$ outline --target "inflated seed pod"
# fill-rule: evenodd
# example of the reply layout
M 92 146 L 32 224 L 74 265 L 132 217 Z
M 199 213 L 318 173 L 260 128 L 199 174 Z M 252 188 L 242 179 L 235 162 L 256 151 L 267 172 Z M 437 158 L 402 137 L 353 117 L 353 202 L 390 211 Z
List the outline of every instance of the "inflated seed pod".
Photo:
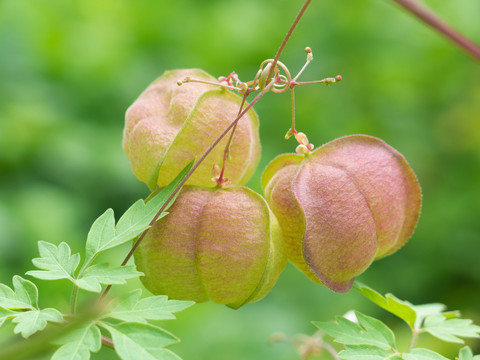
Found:
M 152 189 L 157 186 L 165 186 L 194 158 L 198 159 L 213 142 L 237 116 L 241 102 L 241 97 L 218 86 L 200 83 L 184 83 L 181 87 L 176 82 L 190 76 L 193 79 L 217 82 L 215 78 L 199 69 L 181 69 L 166 72 L 148 87 L 128 109 L 126 115 L 123 142 L 123 147 L 130 161 L 132 169 L 137 178 L 144 182 Z M 261 150 L 258 131 L 258 117 L 251 109 L 239 122 L 230 148 L 228 164 L 224 175 L 235 185 L 242 185 L 246 183 L 257 167 Z M 222 164 L 224 148 L 228 139 L 227 135 L 207 157 L 186 184 L 213 187 L 217 184 L 210 180 L 213 166 Z
M 135 252 L 135 261 L 139 270 L 145 273 L 142 281 L 146 288 L 154 294 L 164 294 L 173 299 L 188 300 L 199 302 L 209 300 L 235 308 L 260 299 L 272 288 L 286 263 L 286 256 L 284 251 L 280 226 L 264 199 L 259 195 L 246 187 L 212 188 L 185 186 L 176 200 L 169 210 L 169 215 L 157 221 L 147 234 Z
M 267 201 L 278 219 L 283 231 L 287 254 L 290 260 L 313 281 L 324 284 L 334 291 L 344 292 L 350 289 L 356 276 L 363 272 L 373 261 L 393 253 L 405 244 L 412 234 L 419 216 L 421 203 L 421 191 L 415 175 L 403 156 L 380 139 L 364 135 L 353 135 L 334 140 L 305 155 L 289 154 L 280 155 L 269 164 L 263 173 L 262 182 Z

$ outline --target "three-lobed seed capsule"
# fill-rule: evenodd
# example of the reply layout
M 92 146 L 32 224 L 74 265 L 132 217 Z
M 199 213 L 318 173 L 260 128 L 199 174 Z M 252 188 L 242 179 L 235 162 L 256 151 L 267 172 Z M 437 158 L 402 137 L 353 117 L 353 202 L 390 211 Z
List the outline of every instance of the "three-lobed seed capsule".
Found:
M 135 252 L 135 261 L 139 270 L 146 273 L 142 280 L 146 288 L 154 294 L 165 294 L 174 299 L 192 300 L 198 302 L 209 300 L 235 308 L 263 298 L 273 286 L 285 265 L 286 261 L 280 226 L 264 199 L 260 195 L 245 187 L 233 187 L 225 189 L 185 186 L 176 200 L 169 210 L 170 214 L 153 225 Z
M 216 85 L 200 83 L 191 83 L 178 86 L 178 81 L 187 77 L 217 83 L 216 79 L 200 69 L 180 69 L 166 72 L 150 85 L 126 111 L 123 141 L 123 148 L 129 159 L 134 174 L 151 188 L 166 186 L 194 157 L 198 159 L 235 118 L 242 101 L 241 97 Z M 258 118 L 253 110 L 249 110 L 239 122 L 230 147 L 228 165 L 224 175 L 234 184 L 246 184 L 259 163 L 261 148 L 258 131 Z M 222 163 L 225 146 L 229 137 L 225 137 L 211 152 L 187 182 L 188 184 L 212 187 L 216 185 L 211 179 L 211 171 L 214 165 Z
M 281 155 L 272 161 L 264 171 L 262 181 L 267 201 L 276 215 L 282 228 L 289 260 L 314 281 L 324 284 L 334 291 L 344 292 L 350 289 L 356 276 L 363 272 L 373 261 L 397 251 L 412 235 L 420 213 L 421 199 L 420 187 L 413 171 L 400 153 L 379 139 L 364 135 L 353 135 L 334 140 L 306 155 L 288 154 Z

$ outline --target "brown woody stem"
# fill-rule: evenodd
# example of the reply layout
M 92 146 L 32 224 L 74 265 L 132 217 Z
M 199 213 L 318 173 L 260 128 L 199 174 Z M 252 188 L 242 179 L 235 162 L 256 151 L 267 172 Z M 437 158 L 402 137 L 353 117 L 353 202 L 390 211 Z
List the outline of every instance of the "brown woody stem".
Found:
M 394 1 L 421 20 L 448 38 L 466 51 L 480 61 L 480 47 L 475 43 L 451 27 L 426 7 L 416 0 L 392 0 Z

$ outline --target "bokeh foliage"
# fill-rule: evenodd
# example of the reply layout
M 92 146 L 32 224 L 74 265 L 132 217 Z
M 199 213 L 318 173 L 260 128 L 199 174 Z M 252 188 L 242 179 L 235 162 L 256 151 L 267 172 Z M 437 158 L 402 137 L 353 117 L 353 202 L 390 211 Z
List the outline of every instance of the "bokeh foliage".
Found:
M 200 1 L 196 0 L 157 1 L 73 0 L 1 0 L 0 7 L 0 278 L 8 284 L 12 276 L 32 269 L 30 259 L 37 255 L 37 241 L 68 242 L 76 252 L 83 246 L 90 223 L 109 206 L 119 214 L 137 199 L 147 195 L 147 188 L 134 178 L 120 146 L 125 109 L 149 83 L 169 68 L 199 67 L 217 77 L 235 70 L 243 81 L 253 77 L 261 61 L 273 56 L 302 2 L 297 0 Z M 423 189 L 423 210 L 417 230 L 410 242 L 398 253 L 375 264 L 359 279 L 382 292 L 388 291 L 414 303 L 440 301 L 480 322 L 480 83 L 480 68 L 477 62 L 387 0 L 364 0 L 344 2 L 314 0 L 280 59 L 294 72 L 304 64 L 304 46 L 312 47 L 315 59 L 301 79 L 318 79 L 340 73 L 345 81 L 327 88 L 319 85 L 297 88 L 297 125 L 317 145 L 347 134 L 364 133 L 380 137 L 404 154 L 417 174 Z M 214 304 L 199 304 L 180 314 L 178 321 L 167 325 L 184 341 L 173 349 L 186 359 L 295 359 L 294 350 L 287 345 L 266 346 L 268 336 L 277 330 L 292 335 L 299 332 L 314 333 L 310 320 L 328 320 L 353 308 L 374 311 L 355 292 L 339 295 L 308 281 L 290 265 L 267 298 L 236 311 Z M 294 141 L 282 139 L 290 120 L 289 96 L 270 94 L 255 107 L 260 117 L 263 151 L 261 164 L 250 185 L 259 192 L 261 170 L 276 154 L 294 150 Z M 480 2 L 473 0 L 428 0 L 428 4 L 457 28 L 480 43 Z M 51 305 L 68 299 L 69 289 L 44 286 L 40 291 L 47 294 Z M 120 252 L 109 260 L 119 264 L 124 253 Z M 95 358 L 108 359 L 111 354 L 107 349 Z

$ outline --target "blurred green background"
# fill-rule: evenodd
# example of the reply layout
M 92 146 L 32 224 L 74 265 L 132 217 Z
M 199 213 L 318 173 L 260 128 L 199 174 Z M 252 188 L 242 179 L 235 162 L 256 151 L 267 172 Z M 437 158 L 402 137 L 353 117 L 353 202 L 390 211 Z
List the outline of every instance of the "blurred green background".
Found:
M 91 222 L 110 206 L 118 216 L 138 198 L 147 196 L 148 188 L 134 178 L 120 144 L 125 110 L 149 83 L 168 69 L 198 67 L 218 77 L 235 70 L 242 80 L 252 79 L 262 60 L 273 57 L 303 1 L 297 0 L 178 0 L 174 1 L 122 0 L 0 0 L 0 281 L 10 285 L 12 276 L 32 269 L 31 259 L 37 255 L 36 241 L 68 242 L 76 252 L 81 251 Z M 304 46 L 312 47 L 315 59 L 301 79 L 310 80 L 342 74 L 343 82 L 327 87 L 319 85 L 296 88 L 297 128 L 306 133 L 316 146 L 346 134 L 363 133 L 380 137 L 404 154 L 418 176 L 423 190 L 423 210 L 415 235 L 399 253 L 373 264 L 359 279 L 381 292 L 391 292 L 414 303 L 441 302 L 480 322 L 480 64 L 393 4 L 386 0 L 313 1 L 280 59 L 295 73 L 305 62 Z M 298 333 L 313 334 L 312 320 L 329 320 L 353 308 L 377 316 L 407 336 L 406 326 L 354 293 L 336 294 L 311 282 L 289 265 L 270 294 L 263 300 L 235 311 L 212 303 L 199 304 L 178 315 L 178 320 L 162 324 L 181 338 L 182 343 L 171 348 L 186 360 L 299 359 L 289 344 L 268 345 L 268 338 L 277 331 L 292 336 Z M 290 123 L 289 94 L 268 95 L 255 107 L 261 121 L 262 161 L 250 185 L 259 192 L 261 170 L 277 154 L 294 150 L 295 142 L 282 139 Z M 473 0 L 428 0 L 428 4 L 458 29 L 480 43 L 480 2 Z M 41 305 L 67 307 L 70 289 L 67 283 L 51 284 L 39 280 Z M 457 347 L 445 347 L 427 336 L 421 338 L 419 344 L 439 349 L 452 358 Z M 119 264 L 128 249 L 128 245 L 107 256 L 107 260 Z M 115 359 L 111 350 L 103 350 L 92 359 Z M 117 293 L 138 285 L 134 283 L 113 288 Z M 480 353 L 478 341 L 469 343 Z

